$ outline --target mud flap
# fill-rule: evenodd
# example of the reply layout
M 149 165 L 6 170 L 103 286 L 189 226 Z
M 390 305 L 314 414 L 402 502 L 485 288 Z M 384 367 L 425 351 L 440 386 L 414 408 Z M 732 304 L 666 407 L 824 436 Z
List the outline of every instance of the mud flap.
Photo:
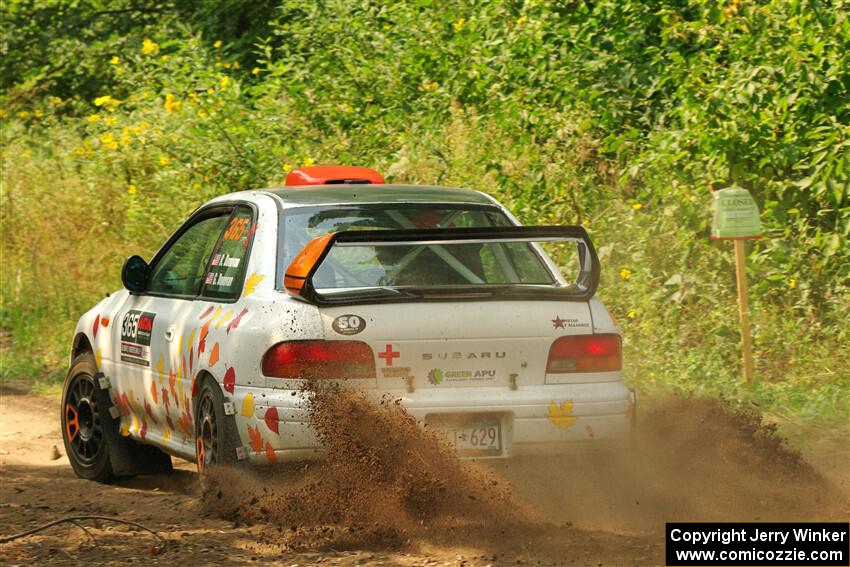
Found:
M 228 398 L 224 398 L 224 403 L 222 404 L 223 412 L 222 443 L 223 441 L 223 463 L 232 465 L 244 460 L 247 456 L 239 449 L 242 449 L 242 441 L 238 431 L 238 427 L 236 421 L 235 411 L 231 412 L 228 411 L 227 404 L 234 404 Z
M 97 405 L 99 418 L 103 426 L 103 435 L 108 448 L 109 456 L 113 472 L 117 476 L 131 476 L 168 473 L 173 471 L 171 457 L 167 454 L 155 447 L 142 444 L 120 435 L 120 424 L 118 418 L 113 418 L 111 410 L 114 406 L 107 389 L 97 387 L 94 394 Z M 98 372 L 94 377 L 97 384 L 101 384 L 102 373 Z

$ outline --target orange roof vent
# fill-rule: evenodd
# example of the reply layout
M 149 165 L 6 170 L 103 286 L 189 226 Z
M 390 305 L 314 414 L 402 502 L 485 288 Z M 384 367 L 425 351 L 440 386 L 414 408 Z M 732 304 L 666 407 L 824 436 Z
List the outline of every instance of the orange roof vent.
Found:
M 378 172 L 370 168 L 358 166 L 330 166 L 320 165 L 316 166 L 294 168 L 287 176 L 285 186 L 304 186 L 334 184 L 384 184 L 385 180 Z

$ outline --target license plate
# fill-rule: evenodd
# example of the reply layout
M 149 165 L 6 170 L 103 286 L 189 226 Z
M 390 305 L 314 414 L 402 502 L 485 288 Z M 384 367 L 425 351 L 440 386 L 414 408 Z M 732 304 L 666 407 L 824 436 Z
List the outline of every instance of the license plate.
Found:
M 459 418 L 441 418 L 428 421 L 430 430 L 443 438 L 463 456 L 475 456 L 500 455 L 502 450 L 501 439 L 501 423 L 499 418 L 482 418 L 467 419 Z

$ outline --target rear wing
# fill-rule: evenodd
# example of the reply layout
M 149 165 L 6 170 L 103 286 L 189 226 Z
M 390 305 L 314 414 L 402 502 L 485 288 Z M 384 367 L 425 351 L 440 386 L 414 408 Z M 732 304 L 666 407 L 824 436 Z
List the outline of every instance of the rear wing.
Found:
M 294 257 L 284 274 L 284 286 L 289 293 L 313 304 L 328 305 L 411 300 L 455 300 L 467 298 L 484 299 L 551 299 L 585 301 L 593 297 L 599 284 L 600 266 L 597 254 L 587 231 L 581 226 L 568 225 L 564 226 L 528 226 L 342 231 L 314 238 Z M 408 246 L 409 251 L 405 257 L 427 248 L 445 261 L 448 267 L 462 274 L 472 273 L 448 249 L 452 245 L 508 243 L 530 243 L 547 269 L 553 268 L 538 244 L 543 242 L 571 242 L 576 245 L 579 268 L 574 281 L 564 285 L 560 280 L 545 284 L 507 283 L 490 284 L 471 278 L 469 284 L 434 287 L 412 285 L 396 286 L 372 285 L 329 289 L 316 285 L 315 276 L 326 262 L 334 263 L 338 269 L 345 269 L 330 258 L 335 250 L 350 247 L 374 247 L 375 251 L 384 247 Z

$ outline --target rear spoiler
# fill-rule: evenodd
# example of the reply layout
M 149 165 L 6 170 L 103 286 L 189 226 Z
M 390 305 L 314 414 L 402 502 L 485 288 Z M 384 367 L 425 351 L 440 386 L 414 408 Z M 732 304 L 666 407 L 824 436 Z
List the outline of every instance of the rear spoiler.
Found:
M 317 293 L 312 280 L 317 271 L 334 247 L 377 245 L 384 246 L 506 242 L 548 242 L 569 241 L 576 242 L 579 256 L 580 270 L 571 288 L 511 283 L 510 287 L 527 289 L 529 293 L 511 293 L 511 298 L 539 298 L 586 301 L 595 294 L 600 278 L 600 265 L 597 254 L 588 233 L 582 226 L 567 225 L 562 226 L 525 226 L 493 227 L 342 231 L 314 238 L 293 258 L 284 275 L 284 286 L 289 293 L 309 302 L 319 305 L 364 302 L 364 300 L 332 299 Z M 503 285 L 474 285 L 476 289 L 491 289 L 508 287 Z M 469 290 L 469 286 L 457 286 L 458 293 Z

